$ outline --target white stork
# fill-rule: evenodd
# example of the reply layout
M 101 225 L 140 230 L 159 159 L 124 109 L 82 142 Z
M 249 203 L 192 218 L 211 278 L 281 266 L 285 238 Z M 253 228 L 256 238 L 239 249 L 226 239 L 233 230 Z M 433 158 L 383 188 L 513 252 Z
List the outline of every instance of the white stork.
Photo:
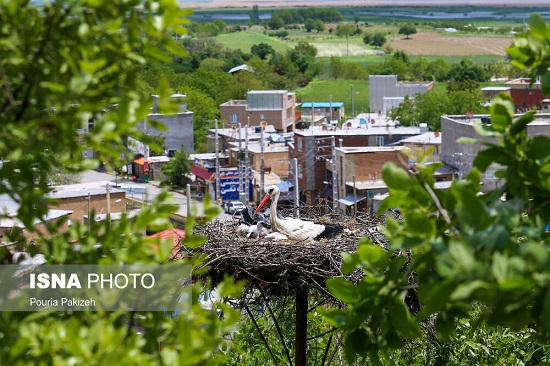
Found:
M 257 214 L 262 207 L 271 199 L 270 214 L 270 218 L 271 230 L 278 232 L 286 236 L 288 240 L 300 242 L 310 242 L 315 239 L 326 238 L 334 236 L 342 231 L 343 227 L 339 225 L 331 225 L 323 224 L 297 219 L 290 218 L 282 219 L 277 217 L 277 203 L 280 195 L 280 191 L 278 187 L 274 185 L 267 188 L 266 194 L 253 214 Z

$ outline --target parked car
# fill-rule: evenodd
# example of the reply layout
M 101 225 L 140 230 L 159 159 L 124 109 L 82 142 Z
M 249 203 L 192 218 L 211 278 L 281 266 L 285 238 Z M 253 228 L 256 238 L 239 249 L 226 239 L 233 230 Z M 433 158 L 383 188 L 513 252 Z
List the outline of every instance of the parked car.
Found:
M 236 212 L 240 212 L 245 209 L 246 209 L 246 206 L 241 202 L 237 201 L 233 201 L 231 202 L 227 202 L 225 205 L 225 212 L 231 214 L 235 213 Z

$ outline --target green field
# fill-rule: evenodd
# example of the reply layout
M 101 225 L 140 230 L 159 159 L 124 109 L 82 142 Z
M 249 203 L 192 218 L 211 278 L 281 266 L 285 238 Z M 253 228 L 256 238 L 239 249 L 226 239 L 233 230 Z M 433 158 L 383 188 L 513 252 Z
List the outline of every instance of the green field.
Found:
M 246 53 L 250 53 L 251 47 L 254 45 L 261 43 L 265 43 L 271 46 L 276 52 L 283 53 L 290 48 L 288 43 L 276 37 L 270 37 L 260 32 L 252 31 L 246 31 L 242 32 L 225 33 L 216 37 L 217 42 L 230 49 L 239 49 Z

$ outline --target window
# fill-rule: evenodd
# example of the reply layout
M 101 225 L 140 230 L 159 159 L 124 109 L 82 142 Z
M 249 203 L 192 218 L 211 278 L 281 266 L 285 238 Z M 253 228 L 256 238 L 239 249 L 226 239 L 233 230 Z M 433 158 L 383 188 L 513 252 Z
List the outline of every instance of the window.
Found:
M 300 164 L 298 164 L 298 178 L 301 179 L 303 178 L 302 169 L 302 165 Z
M 376 142 L 377 146 L 384 146 L 384 136 L 377 136 L 376 138 Z
M 94 119 L 92 118 L 88 120 L 88 131 L 93 131 L 95 123 Z
M 493 180 L 498 178 L 495 175 L 495 171 L 493 170 L 491 171 L 486 171 L 485 176 L 486 179 L 490 179 Z
M 298 151 L 301 152 L 302 152 L 303 148 L 302 147 L 302 139 L 300 138 L 298 138 Z
M 232 113 L 230 118 L 230 122 L 233 123 L 237 123 L 239 122 L 239 118 L 237 113 Z

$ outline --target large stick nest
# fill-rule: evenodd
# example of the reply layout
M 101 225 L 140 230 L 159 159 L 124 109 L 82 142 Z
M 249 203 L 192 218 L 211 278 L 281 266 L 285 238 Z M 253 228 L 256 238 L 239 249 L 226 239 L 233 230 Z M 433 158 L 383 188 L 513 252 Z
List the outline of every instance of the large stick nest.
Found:
M 248 238 L 237 230 L 240 223 L 237 216 L 230 220 L 219 219 L 195 228 L 195 233 L 209 237 L 207 242 L 197 249 L 181 248 L 188 255 L 198 252 L 206 256 L 203 266 L 209 267 L 208 274 L 215 285 L 228 274 L 238 280 L 247 280 L 251 286 L 261 288 L 264 292 L 274 294 L 284 294 L 303 289 L 318 289 L 325 291 L 324 282 L 331 277 L 341 277 L 342 253 L 356 251 L 359 239 L 366 236 L 375 244 L 387 249 L 386 240 L 379 227 L 385 223 L 385 216 L 378 216 L 362 213 L 352 217 L 336 214 L 322 215 L 317 208 L 308 208 L 300 207 L 301 219 L 327 223 L 335 223 L 345 226 L 344 232 L 334 238 L 307 243 L 294 243 L 286 241 L 277 242 L 260 238 Z M 358 281 L 361 277 L 361 272 L 357 271 L 346 277 Z M 282 214 L 292 215 L 291 211 Z

